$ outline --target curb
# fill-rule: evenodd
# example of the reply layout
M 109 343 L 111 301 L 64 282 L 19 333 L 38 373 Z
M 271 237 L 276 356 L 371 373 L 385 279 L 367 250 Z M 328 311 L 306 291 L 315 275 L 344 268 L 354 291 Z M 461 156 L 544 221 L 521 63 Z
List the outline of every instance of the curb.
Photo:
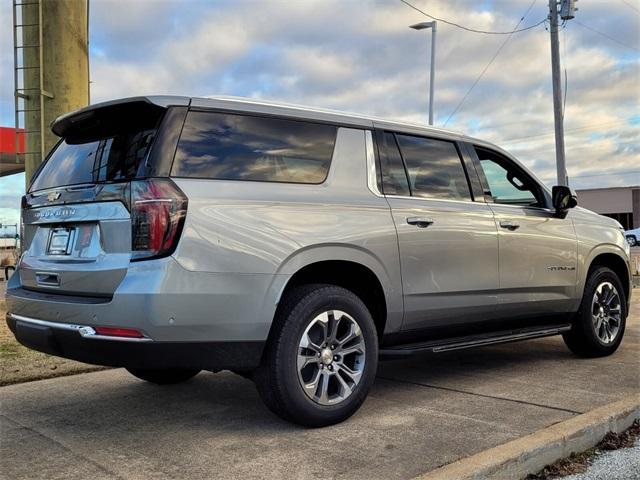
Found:
M 594 446 L 610 431 L 619 433 L 630 427 L 635 420 L 640 418 L 640 394 L 634 394 L 619 401 L 599 407 L 588 412 L 550 426 L 528 435 L 443 466 L 419 476 L 414 480 L 504 480 L 521 479 L 540 470 L 559 459 L 567 457 L 573 452 L 582 452 Z

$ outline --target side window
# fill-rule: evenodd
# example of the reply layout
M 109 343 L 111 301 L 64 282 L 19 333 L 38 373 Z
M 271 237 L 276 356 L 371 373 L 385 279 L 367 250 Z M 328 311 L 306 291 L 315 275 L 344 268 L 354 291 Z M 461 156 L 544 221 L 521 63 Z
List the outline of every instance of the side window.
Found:
M 544 203 L 540 201 L 538 193 L 539 189 L 536 183 L 522 172 L 514 165 L 507 160 L 491 152 L 476 148 L 482 169 L 488 184 L 494 203 L 529 206 L 540 206 Z
M 177 149 L 171 172 L 173 176 L 233 180 L 320 184 L 327 178 L 337 133 L 337 126 L 282 119 L 212 112 L 190 111 L 187 116 Z
M 411 191 L 414 196 L 461 200 L 470 200 L 471 196 L 465 172 L 455 144 L 451 142 L 407 135 L 399 134 L 396 136 L 408 173 Z
M 382 137 L 383 141 L 383 146 L 381 158 L 382 185 L 384 195 L 410 196 L 410 191 L 405 169 L 400 154 L 394 135 L 389 132 L 385 132 Z

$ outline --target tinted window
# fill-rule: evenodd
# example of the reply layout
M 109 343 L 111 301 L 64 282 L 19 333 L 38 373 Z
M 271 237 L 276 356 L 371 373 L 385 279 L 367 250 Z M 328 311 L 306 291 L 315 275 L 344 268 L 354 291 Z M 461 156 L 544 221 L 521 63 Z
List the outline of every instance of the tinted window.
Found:
M 470 193 L 465 173 L 455 144 L 451 142 L 406 135 L 396 135 L 408 172 L 412 195 L 417 196 L 451 199 L 466 200 L 471 199 Z
M 381 169 L 382 175 L 383 193 L 387 195 L 391 195 L 410 196 L 410 191 L 406 173 L 394 135 L 388 131 L 383 134 L 383 151 L 381 157 Z
M 279 119 L 207 112 L 189 112 L 178 146 L 172 172 L 174 176 L 217 179 L 304 183 L 322 183 L 328 174 L 336 136 L 337 126 Z
M 140 163 L 144 159 L 155 134 L 156 129 L 148 129 L 134 132 L 118 134 L 102 138 L 88 140 L 84 142 L 73 142 L 69 140 L 63 140 L 53 151 L 33 182 L 32 191 L 61 186 L 122 180 L 135 177 Z
M 497 203 L 523 205 L 537 205 L 538 201 L 536 197 L 537 188 L 534 182 L 512 165 L 505 160 L 495 156 L 489 152 L 477 149 L 477 153 L 494 202 Z

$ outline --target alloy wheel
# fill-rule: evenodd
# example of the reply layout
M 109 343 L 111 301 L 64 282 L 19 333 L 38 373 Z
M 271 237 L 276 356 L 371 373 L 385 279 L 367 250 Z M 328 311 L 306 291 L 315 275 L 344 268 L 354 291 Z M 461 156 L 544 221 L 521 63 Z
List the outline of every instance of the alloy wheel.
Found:
M 610 344 L 616 339 L 620 329 L 622 312 L 621 307 L 620 295 L 614 285 L 610 282 L 605 281 L 600 283 L 596 289 L 592 301 L 592 319 L 595 332 L 599 340 L 605 344 Z
M 314 317 L 303 333 L 299 343 L 297 359 L 297 366 L 298 378 L 305 394 L 312 400 L 321 405 L 334 405 L 342 402 L 352 394 L 360 382 L 364 370 L 366 347 L 362 332 L 356 320 L 344 311 L 336 310 L 328 310 Z

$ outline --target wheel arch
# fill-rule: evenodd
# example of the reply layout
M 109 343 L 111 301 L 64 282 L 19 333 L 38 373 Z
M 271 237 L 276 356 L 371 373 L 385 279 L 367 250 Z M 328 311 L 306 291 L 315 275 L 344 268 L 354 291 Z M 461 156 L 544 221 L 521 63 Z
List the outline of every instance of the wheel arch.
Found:
M 618 246 L 614 249 L 595 249 L 591 253 L 588 263 L 588 267 L 582 280 L 583 289 L 589 275 L 592 270 L 600 266 L 604 266 L 609 268 L 617 274 L 623 287 L 625 296 L 629 304 L 630 296 L 631 284 L 630 267 L 625 255 L 618 251 Z
M 352 291 L 361 298 L 372 314 L 379 336 L 386 332 L 399 330 L 402 322 L 402 304 L 401 281 L 398 274 L 390 273 L 382 262 L 365 249 L 359 247 L 336 245 L 327 245 L 323 247 L 304 249 L 289 257 L 281 266 L 278 272 L 289 277 L 279 290 L 276 301 L 277 306 L 286 293 L 297 286 L 308 283 L 325 283 L 337 285 Z M 278 308 L 274 315 L 278 314 Z

